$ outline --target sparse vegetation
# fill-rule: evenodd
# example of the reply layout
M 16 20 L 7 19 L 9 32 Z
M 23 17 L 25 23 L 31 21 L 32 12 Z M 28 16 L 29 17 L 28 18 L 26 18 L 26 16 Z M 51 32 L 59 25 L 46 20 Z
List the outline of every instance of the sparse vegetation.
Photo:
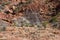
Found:
M 5 2 L 0 5 L 4 6 L 10 4 L 10 2 Z
M 45 21 L 41 24 L 43 24 L 44 28 L 46 28 L 46 25 L 50 23 L 47 21 Z
M 49 21 L 53 23 L 54 21 L 54 23 L 58 21 L 57 18 L 58 17 L 51 17 L 53 18 Z

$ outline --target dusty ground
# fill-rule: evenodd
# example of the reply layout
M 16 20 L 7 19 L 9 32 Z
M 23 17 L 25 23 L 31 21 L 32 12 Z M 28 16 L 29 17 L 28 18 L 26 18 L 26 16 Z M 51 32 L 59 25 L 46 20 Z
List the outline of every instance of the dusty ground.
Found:
M 60 30 L 55 29 L 48 27 L 45 29 L 41 29 L 37 27 L 6 27 L 6 30 L 1 32 L 0 33 L 0 40 L 60 40 Z

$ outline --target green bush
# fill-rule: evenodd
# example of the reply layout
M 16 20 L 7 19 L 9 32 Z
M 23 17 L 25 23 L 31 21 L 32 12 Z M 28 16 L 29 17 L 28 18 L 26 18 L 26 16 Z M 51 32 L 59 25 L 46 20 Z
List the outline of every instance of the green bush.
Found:
M 53 23 L 58 21 L 57 18 L 58 17 L 51 17 L 53 18 L 49 21 Z
M 10 2 L 5 2 L 0 5 L 4 6 L 10 4 Z
M 43 28 L 46 28 L 46 25 L 50 22 L 46 21 L 45 21 L 41 24 L 45 27 Z

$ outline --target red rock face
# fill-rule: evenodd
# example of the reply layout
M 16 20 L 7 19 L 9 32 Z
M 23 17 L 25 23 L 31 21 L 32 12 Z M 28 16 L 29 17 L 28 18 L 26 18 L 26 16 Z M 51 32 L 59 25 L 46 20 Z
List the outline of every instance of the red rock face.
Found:
M 0 19 L 6 19 L 6 15 L 5 14 L 0 12 Z
M 47 2 L 46 4 L 47 0 L 34 0 L 30 3 L 24 6 L 23 4 L 21 8 L 20 6 L 22 5 L 18 5 L 21 1 L 24 3 L 26 3 L 26 0 L 9 0 L 12 2 L 8 5 L 5 5 L 5 9 L 3 10 L 7 10 L 11 12 L 7 15 L 3 13 L 1 15 L 3 16 L 0 16 L 1 19 L 6 19 L 10 20 L 14 18 L 17 18 L 19 15 L 20 17 L 26 14 L 23 12 L 26 10 L 32 10 L 32 12 L 39 12 L 37 13 L 41 16 L 38 16 L 43 20 L 50 20 L 51 16 L 50 14 L 53 14 L 52 11 L 49 11 L 50 9 L 55 8 L 56 8 L 56 7 L 59 3 L 54 0 L 51 2 L 51 0 L 48 4 Z M 12 12 L 15 11 L 11 9 L 14 9 L 17 7 L 18 9 L 17 12 Z M 17 5 L 20 7 L 15 6 L 15 8 L 12 6 L 16 4 Z M 7 1 L 8 0 L 6 0 L 6 1 Z M 21 9 L 21 10 L 20 11 L 20 9 Z M 14 15 L 14 13 L 15 13 L 15 14 Z M 54 14 L 55 14 L 55 13 L 54 12 Z M 49 14 L 49 15 L 48 16 L 48 14 Z

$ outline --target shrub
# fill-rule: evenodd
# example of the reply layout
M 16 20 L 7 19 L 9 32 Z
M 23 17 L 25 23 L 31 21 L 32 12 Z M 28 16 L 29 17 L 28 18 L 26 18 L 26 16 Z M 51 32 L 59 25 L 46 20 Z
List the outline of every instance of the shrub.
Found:
M 52 19 L 48 22 L 54 23 L 58 21 L 57 18 L 58 17 L 52 17 Z
M 41 24 L 45 27 L 43 28 L 46 28 L 46 25 L 50 22 L 46 21 L 45 21 Z

